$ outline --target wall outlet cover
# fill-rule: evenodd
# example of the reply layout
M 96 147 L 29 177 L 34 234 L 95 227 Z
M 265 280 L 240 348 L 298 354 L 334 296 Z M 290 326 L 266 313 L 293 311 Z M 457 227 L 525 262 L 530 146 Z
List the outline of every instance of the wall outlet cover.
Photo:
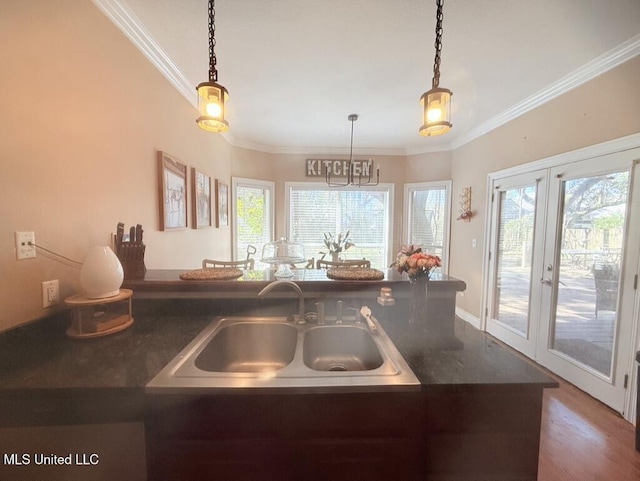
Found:
M 15 239 L 16 259 L 21 260 L 36 257 L 35 236 L 34 232 L 30 231 L 20 231 L 22 232 L 15 231 Z
M 42 283 L 42 307 L 45 308 L 55 305 L 59 303 L 59 280 L 52 280 L 43 282 Z

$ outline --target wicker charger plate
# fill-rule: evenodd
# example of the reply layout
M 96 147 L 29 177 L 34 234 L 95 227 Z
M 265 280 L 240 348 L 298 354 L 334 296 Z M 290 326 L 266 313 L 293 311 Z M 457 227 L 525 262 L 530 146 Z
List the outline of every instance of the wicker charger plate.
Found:
M 226 280 L 235 279 L 241 277 L 244 273 L 239 269 L 226 267 L 224 268 L 206 268 L 193 270 L 180 274 L 180 279 L 185 280 Z
M 380 280 L 384 279 L 384 273 L 380 270 L 369 268 L 343 267 L 332 267 L 327 270 L 326 274 L 328 278 L 338 280 Z

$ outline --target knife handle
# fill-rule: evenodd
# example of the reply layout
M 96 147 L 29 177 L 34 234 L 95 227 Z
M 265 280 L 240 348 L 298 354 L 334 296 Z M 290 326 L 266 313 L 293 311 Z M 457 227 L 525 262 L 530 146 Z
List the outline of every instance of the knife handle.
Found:
M 143 234 L 143 230 L 141 224 L 137 224 L 136 227 L 136 242 L 137 244 L 141 244 L 143 239 L 142 240 Z
M 117 224 L 116 237 L 116 251 L 118 251 L 121 249 L 124 232 L 124 224 L 121 222 Z

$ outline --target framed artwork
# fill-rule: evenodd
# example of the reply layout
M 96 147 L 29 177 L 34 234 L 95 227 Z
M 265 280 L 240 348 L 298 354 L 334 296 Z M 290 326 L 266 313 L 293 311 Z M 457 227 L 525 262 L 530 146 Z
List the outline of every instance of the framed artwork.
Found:
M 229 226 L 229 195 L 228 184 L 225 183 L 216 179 L 215 182 L 215 190 L 217 210 L 216 217 L 216 227 Z
M 211 178 L 207 175 L 192 167 L 192 227 L 196 229 L 201 228 L 212 227 L 211 190 Z
M 161 231 L 169 230 L 182 229 L 187 227 L 187 166 L 183 164 L 165 152 L 158 151 L 158 165 L 159 179 L 158 183 L 159 197 L 159 226 Z

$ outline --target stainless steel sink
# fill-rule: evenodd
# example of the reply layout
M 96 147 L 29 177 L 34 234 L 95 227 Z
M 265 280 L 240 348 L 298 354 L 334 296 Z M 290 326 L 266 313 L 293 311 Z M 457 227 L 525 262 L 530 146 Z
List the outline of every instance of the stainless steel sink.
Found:
M 220 317 L 215 319 L 160 372 L 146 386 L 147 393 L 197 393 L 214 392 L 237 393 L 274 392 L 334 392 L 419 390 L 421 384 L 379 324 L 375 335 L 363 324 L 331 324 L 319 326 L 315 324 L 296 324 L 279 317 Z
M 279 323 L 258 323 L 240 322 L 223 327 L 201 351 L 195 359 L 195 366 L 203 371 L 218 372 L 267 372 L 281 369 L 290 363 L 294 358 L 297 341 L 297 330 L 291 325 Z
M 303 348 L 303 361 L 306 366 L 316 371 L 369 371 L 380 367 L 384 361 L 371 335 L 364 329 L 358 327 L 341 324 L 337 325 L 316 327 L 307 331 L 304 337 Z

